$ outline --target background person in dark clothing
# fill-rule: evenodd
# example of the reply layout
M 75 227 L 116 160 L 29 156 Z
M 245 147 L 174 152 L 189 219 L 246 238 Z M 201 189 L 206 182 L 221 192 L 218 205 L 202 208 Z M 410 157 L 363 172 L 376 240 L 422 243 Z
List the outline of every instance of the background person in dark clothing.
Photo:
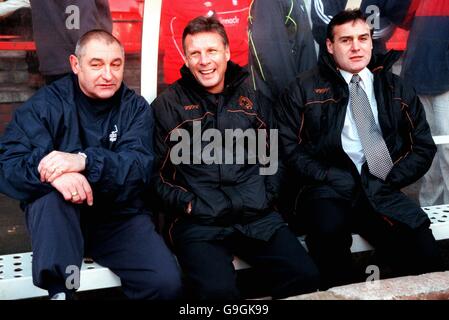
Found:
M 83 36 L 78 42 L 75 53 L 69 57 L 73 73 L 40 90 L 28 101 L 15 112 L 14 117 L 0 141 L 0 191 L 7 195 L 20 200 L 26 214 L 27 227 L 31 235 L 33 254 L 33 281 L 35 285 L 48 290 L 53 298 L 70 297 L 76 287 L 66 285 L 66 279 L 73 273 L 67 273 L 67 267 L 77 266 L 79 270 L 84 255 L 91 257 L 101 264 L 109 268 L 120 277 L 124 292 L 128 297 L 138 299 L 174 299 L 180 292 L 180 277 L 175 260 L 156 231 L 142 197 L 149 185 L 153 160 L 152 137 L 153 117 L 147 102 L 122 84 L 124 65 L 124 50 L 119 41 L 106 31 L 94 30 Z
M 72 72 L 67 58 L 74 52 L 77 41 L 80 37 L 88 31 L 94 29 L 101 29 L 111 33 L 112 31 L 112 20 L 108 0 L 48 0 L 44 1 L 38 0 L 30 0 L 31 4 L 32 19 L 34 39 L 39 62 L 39 70 L 44 76 L 47 84 L 48 84 Z
M 181 70 L 182 78 L 166 89 L 152 104 L 156 121 L 155 150 L 158 164 L 154 188 L 162 203 L 165 214 L 175 218 L 170 228 L 170 237 L 180 264 L 185 274 L 190 297 L 197 299 L 239 299 L 241 295 L 236 285 L 236 274 L 232 262 L 234 253 L 262 272 L 270 294 L 276 298 L 312 291 L 318 287 L 318 271 L 308 255 L 273 207 L 279 185 L 279 175 L 260 175 L 261 163 L 248 164 L 250 149 L 247 144 L 238 152 L 236 146 L 245 138 L 238 141 L 232 140 L 232 150 L 220 145 L 214 152 L 214 157 L 217 161 L 207 163 L 201 160 L 201 154 L 207 153 L 207 142 L 200 137 L 208 131 L 226 137 L 225 130 L 239 130 L 252 132 L 273 128 L 272 107 L 263 96 L 253 90 L 248 82 L 248 74 L 244 69 L 230 61 L 230 50 L 227 36 L 222 24 L 214 17 L 198 17 L 189 22 L 183 33 L 183 45 L 187 63 Z M 176 144 L 171 134 L 186 130 L 189 135 L 187 139 L 189 146 L 199 144 L 199 154 L 193 153 L 193 163 L 189 154 L 187 163 L 174 164 L 172 151 Z M 224 163 L 222 157 L 231 152 L 232 164 Z M 201 124 L 201 135 L 196 136 L 194 127 Z M 236 157 L 244 156 L 244 164 L 236 164 Z M 277 147 L 275 142 L 263 139 L 262 143 Z
M 317 59 L 313 38 L 305 5 L 303 0 L 256 0 L 252 3 L 249 18 L 249 32 L 248 36 L 250 49 L 249 56 L 249 69 L 254 88 L 261 91 L 264 95 L 275 101 L 284 88 L 301 72 L 311 69 L 316 65 Z
M 345 9 L 348 4 L 351 6 L 358 6 L 360 10 L 370 17 L 370 22 L 375 22 L 374 18 L 379 22 L 378 26 L 375 26 L 373 36 L 374 53 L 386 53 L 385 43 L 391 36 L 397 26 L 402 24 L 406 18 L 411 0 L 325 0 L 312 0 L 311 18 L 313 26 L 312 30 L 315 38 L 320 47 L 326 51 L 326 38 L 327 26 L 333 16 Z M 375 16 L 373 9 L 377 9 L 378 16 Z
M 251 3 L 248 25 L 249 52 L 249 63 L 248 67 L 253 88 L 269 98 L 274 103 L 282 91 L 294 80 L 297 75 L 314 67 L 318 61 L 306 7 L 303 0 L 256 0 Z M 288 170 L 283 176 L 279 192 L 278 210 L 283 216 L 289 219 L 295 209 L 294 200 L 298 192 L 298 188 L 292 187 L 296 181 Z
M 422 106 L 413 89 L 403 84 L 400 78 L 388 71 L 395 59 L 394 53 L 383 56 L 372 56 L 373 47 L 370 29 L 361 11 L 344 11 L 333 18 L 328 26 L 327 49 L 321 56 L 318 67 L 299 76 L 281 97 L 277 109 L 281 138 L 288 163 L 296 172 L 305 185 L 300 195 L 301 213 L 307 234 L 306 241 L 310 253 L 319 267 L 326 287 L 347 283 L 354 280 L 350 248 L 352 240 L 351 232 L 357 232 L 375 247 L 377 251 L 397 273 L 414 274 L 442 270 L 442 261 L 435 240 L 429 227 L 431 221 L 417 204 L 403 194 L 400 189 L 418 180 L 429 168 L 436 150 Z

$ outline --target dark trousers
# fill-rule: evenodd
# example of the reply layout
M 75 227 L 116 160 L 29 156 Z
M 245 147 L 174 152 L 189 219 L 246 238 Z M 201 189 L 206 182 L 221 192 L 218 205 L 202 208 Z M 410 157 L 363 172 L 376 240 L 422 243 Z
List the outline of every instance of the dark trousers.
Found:
M 355 278 L 355 270 L 350 249 L 352 242 L 351 232 L 358 233 L 374 247 L 381 261 L 386 262 L 394 272 L 400 275 L 410 275 L 443 270 L 443 262 L 436 242 L 427 224 L 413 229 L 404 224 L 376 213 L 365 198 L 361 198 L 353 207 L 349 201 L 333 199 L 321 199 L 309 200 L 303 203 L 301 213 L 304 217 L 306 232 L 306 242 L 310 254 L 319 268 L 322 277 L 323 289 L 334 286 L 341 285 L 362 280 Z
M 319 274 L 316 266 L 288 227 L 280 227 L 268 242 L 249 238 L 237 232 L 224 240 L 202 241 L 175 244 L 178 260 L 185 274 L 187 287 L 187 297 L 203 300 L 233 300 L 242 298 L 236 283 L 236 273 L 232 263 L 234 254 L 246 261 L 254 268 L 258 268 L 258 273 L 265 276 L 259 280 L 265 282 L 271 288 L 270 293 L 274 298 L 278 298 L 300 294 L 317 290 L 319 286 Z
M 50 294 L 63 291 L 71 293 L 64 284 L 70 274 L 66 273 L 67 266 L 81 266 L 83 256 L 89 256 L 102 265 L 111 269 L 121 280 L 123 291 L 131 299 L 173 299 L 178 297 L 181 291 L 181 281 L 176 261 L 156 231 L 149 215 L 142 215 L 93 219 L 98 212 L 91 211 L 85 212 L 81 206 L 65 201 L 59 192 L 52 192 L 30 204 L 25 210 L 28 229 L 31 235 L 33 254 L 32 272 L 34 284 L 42 288 L 49 290 Z

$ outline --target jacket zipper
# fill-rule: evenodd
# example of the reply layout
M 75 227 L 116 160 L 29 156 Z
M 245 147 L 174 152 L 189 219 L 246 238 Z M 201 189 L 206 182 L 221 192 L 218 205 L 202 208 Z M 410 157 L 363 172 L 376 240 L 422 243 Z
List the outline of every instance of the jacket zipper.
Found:
M 223 110 L 222 111 L 223 99 L 222 93 L 217 96 L 216 105 L 217 103 L 216 122 L 217 129 L 221 132 L 220 121 L 220 115 Z M 222 168 L 223 167 L 222 165 L 218 165 L 219 171 L 219 183 L 221 188 L 222 176 L 223 175 Z M 223 154 L 222 157 L 224 156 Z

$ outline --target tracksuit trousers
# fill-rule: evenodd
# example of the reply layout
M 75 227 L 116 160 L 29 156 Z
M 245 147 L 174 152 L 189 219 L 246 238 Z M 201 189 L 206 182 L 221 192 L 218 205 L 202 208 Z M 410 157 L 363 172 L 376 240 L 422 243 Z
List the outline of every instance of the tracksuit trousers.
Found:
M 90 257 L 100 264 L 111 269 L 121 280 L 123 291 L 130 299 L 156 299 L 165 300 L 178 298 L 181 292 L 181 278 L 175 258 L 169 250 L 160 236 L 156 232 L 150 216 L 146 214 L 127 216 L 109 216 L 97 214 L 102 218 L 95 217 L 97 213 L 83 205 L 77 205 L 64 200 L 60 193 L 55 191 L 43 196 L 27 206 L 25 210 L 27 227 L 31 237 L 33 256 L 32 272 L 34 285 L 49 291 L 50 295 L 59 292 L 73 293 L 73 289 L 65 285 L 75 266 L 80 270 L 83 257 Z

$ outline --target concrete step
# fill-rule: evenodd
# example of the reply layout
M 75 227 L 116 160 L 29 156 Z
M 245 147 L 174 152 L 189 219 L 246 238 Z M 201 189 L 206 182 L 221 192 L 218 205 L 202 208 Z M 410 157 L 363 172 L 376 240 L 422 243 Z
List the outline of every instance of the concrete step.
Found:
M 36 90 L 32 89 L 26 84 L 19 85 L 17 84 L 2 84 L 0 81 L 0 103 L 20 103 L 24 102 L 30 98 L 34 94 Z
M 444 272 L 439 272 L 431 273 L 415 276 L 409 276 L 372 281 L 331 288 L 326 291 L 296 296 L 285 299 L 288 300 L 449 300 L 449 271 Z
M 24 59 L 26 56 L 26 51 L 22 51 L 6 50 L 2 50 L 4 51 L 0 51 L 0 60 L 2 60 L 6 58 L 15 58 Z
M 18 70 L 23 71 L 27 71 L 28 67 L 25 58 L 0 58 L 0 71 L 14 71 Z
M 28 80 L 28 72 L 26 71 L 21 71 L 15 70 L 17 71 L 0 71 L 0 83 L 5 84 L 27 84 Z

